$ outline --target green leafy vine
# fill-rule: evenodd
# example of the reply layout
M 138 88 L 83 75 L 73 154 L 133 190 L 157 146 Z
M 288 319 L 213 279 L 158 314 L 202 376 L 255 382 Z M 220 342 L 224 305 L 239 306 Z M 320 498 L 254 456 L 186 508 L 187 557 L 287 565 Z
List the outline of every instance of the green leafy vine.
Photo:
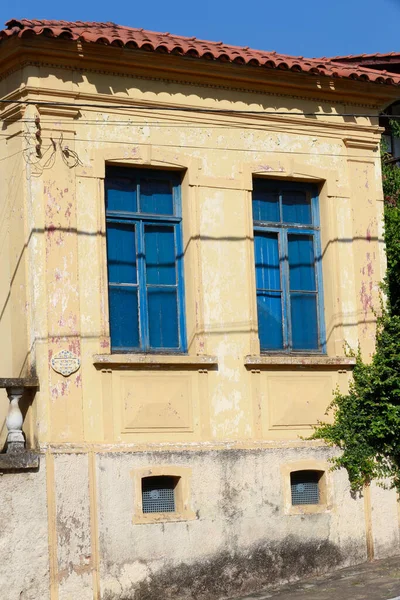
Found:
M 332 460 L 334 469 L 346 468 L 352 490 L 358 491 L 374 479 L 381 481 L 390 477 L 391 484 L 400 492 L 400 167 L 394 163 L 391 156 L 382 150 L 382 175 L 385 206 L 384 210 L 386 250 L 387 254 L 387 273 L 383 286 L 387 299 L 377 320 L 376 347 L 371 363 L 367 364 L 363 362 L 360 351 L 356 353 L 349 351 L 356 359 L 352 382 L 346 395 L 336 391 L 328 411 L 333 414 L 333 423 L 319 423 L 310 439 L 322 439 L 329 445 L 338 447 L 343 451 Z M 391 123 L 394 134 L 400 137 L 400 123 Z

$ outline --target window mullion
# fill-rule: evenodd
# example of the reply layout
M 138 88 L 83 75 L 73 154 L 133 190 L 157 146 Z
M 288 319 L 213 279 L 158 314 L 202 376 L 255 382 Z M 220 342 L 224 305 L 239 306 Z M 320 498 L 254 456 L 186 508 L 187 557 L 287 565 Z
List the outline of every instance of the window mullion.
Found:
M 324 300 L 323 293 L 322 270 L 322 263 L 321 242 L 319 232 L 318 232 L 313 236 L 315 259 L 315 269 L 317 308 L 318 341 L 320 349 L 324 352 L 326 352 L 326 336 L 324 314 Z
M 136 186 L 136 190 L 137 206 L 137 210 L 139 214 L 141 211 L 141 203 L 140 192 L 140 188 L 139 179 L 137 179 Z
M 140 220 L 137 225 L 138 235 L 137 245 L 138 249 L 137 263 L 138 265 L 139 301 L 139 320 L 140 342 L 141 347 L 143 350 L 147 350 L 149 346 L 149 327 L 148 320 L 147 297 L 145 263 L 144 231 L 144 223 Z
M 282 229 L 280 233 L 280 249 L 281 253 L 280 257 L 281 265 L 281 276 L 282 282 L 281 282 L 283 294 L 282 302 L 283 306 L 283 328 L 284 348 L 286 351 L 291 350 L 291 333 L 290 310 L 290 290 L 289 275 L 288 254 L 287 231 L 288 230 Z
M 176 224 L 174 228 L 176 261 L 176 283 L 177 291 L 178 313 L 178 332 L 179 346 L 181 349 L 186 348 L 187 344 L 185 324 L 185 301 L 184 282 L 183 257 L 182 228 L 182 222 Z

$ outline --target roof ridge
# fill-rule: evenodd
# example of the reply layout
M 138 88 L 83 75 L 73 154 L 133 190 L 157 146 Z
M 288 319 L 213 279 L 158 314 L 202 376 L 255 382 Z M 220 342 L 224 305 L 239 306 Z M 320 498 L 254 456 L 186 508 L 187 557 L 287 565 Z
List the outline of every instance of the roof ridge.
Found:
M 400 56 L 400 51 L 393 51 L 389 52 L 380 53 L 378 52 L 374 53 L 370 53 L 343 55 L 334 56 L 328 58 L 332 61 L 349 60 L 359 59 L 378 58 L 393 56 Z

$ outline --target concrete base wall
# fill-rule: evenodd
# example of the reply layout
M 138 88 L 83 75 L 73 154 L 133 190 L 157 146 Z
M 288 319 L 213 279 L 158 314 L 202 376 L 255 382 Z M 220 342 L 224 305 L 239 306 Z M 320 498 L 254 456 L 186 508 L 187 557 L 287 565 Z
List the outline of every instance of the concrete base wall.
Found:
M 400 554 L 398 513 L 395 493 L 375 486 L 371 487 L 371 511 L 367 515 L 365 498 L 350 495 L 346 472 L 328 473 L 328 506 L 315 513 L 291 514 L 285 499 L 287 465 L 296 464 L 303 460 L 320 464 L 332 455 L 331 449 L 302 447 L 210 450 L 199 449 L 145 452 L 60 453 L 43 456 L 39 473 L 5 475 L 0 478 L 2 559 L 0 569 L 1 595 L 8 600 L 87 600 L 97 598 L 103 600 L 205 600 L 232 597 L 267 586 L 367 560 L 367 535 L 372 536 L 376 558 Z M 137 502 L 141 492 L 136 474 L 146 469 L 161 469 L 167 467 L 188 473 L 190 513 L 193 518 L 149 523 L 137 523 Z
M 46 464 L 43 459 L 38 473 L 26 473 L 4 474 L 0 476 L 0 597 L 5 600 L 50 600 L 49 553 L 49 540 L 46 492 Z
M 363 499 L 352 499 L 349 493 L 345 474 L 335 474 L 333 509 L 319 514 L 303 515 L 284 515 L 281 465 L 304 458 L 326 459 L 327 450 L 232 450 L 208 452 L 163 453 L 129 455 L 111 454 L 99 455 L 97 461 L 98 471 L 100 562 L 102 597 L 108 600 L 131 598 L 136 600 L 213 598 L 223 598 L 260 588 L 268 584 L 294 579 L 308 574 L 366 560 L 365 524 Z M 134 495 L 138 492 L 132 486 L 132 469 L 162 463 L 170 465 L 190 466 L 192 470 L 192 507 L 198 517 L 194 521 L 143 525 L 133 525 Z

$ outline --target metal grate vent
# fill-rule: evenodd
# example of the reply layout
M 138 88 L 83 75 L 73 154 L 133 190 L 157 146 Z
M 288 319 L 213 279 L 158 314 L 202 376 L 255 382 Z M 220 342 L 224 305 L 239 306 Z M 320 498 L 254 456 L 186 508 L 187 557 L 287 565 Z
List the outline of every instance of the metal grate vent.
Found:
M 291 489 L 292 505 L 313 504 L 319 504 L 320 498 L 319 481 L 321 477 L 322 473 L 318 471 L 299 471 L 291 473 Z
M 169 476 L 155 476 L 142 479 L 142 501 L 143 513 L 154 513 L 175 512 L 175 489 L 178 478 Z

